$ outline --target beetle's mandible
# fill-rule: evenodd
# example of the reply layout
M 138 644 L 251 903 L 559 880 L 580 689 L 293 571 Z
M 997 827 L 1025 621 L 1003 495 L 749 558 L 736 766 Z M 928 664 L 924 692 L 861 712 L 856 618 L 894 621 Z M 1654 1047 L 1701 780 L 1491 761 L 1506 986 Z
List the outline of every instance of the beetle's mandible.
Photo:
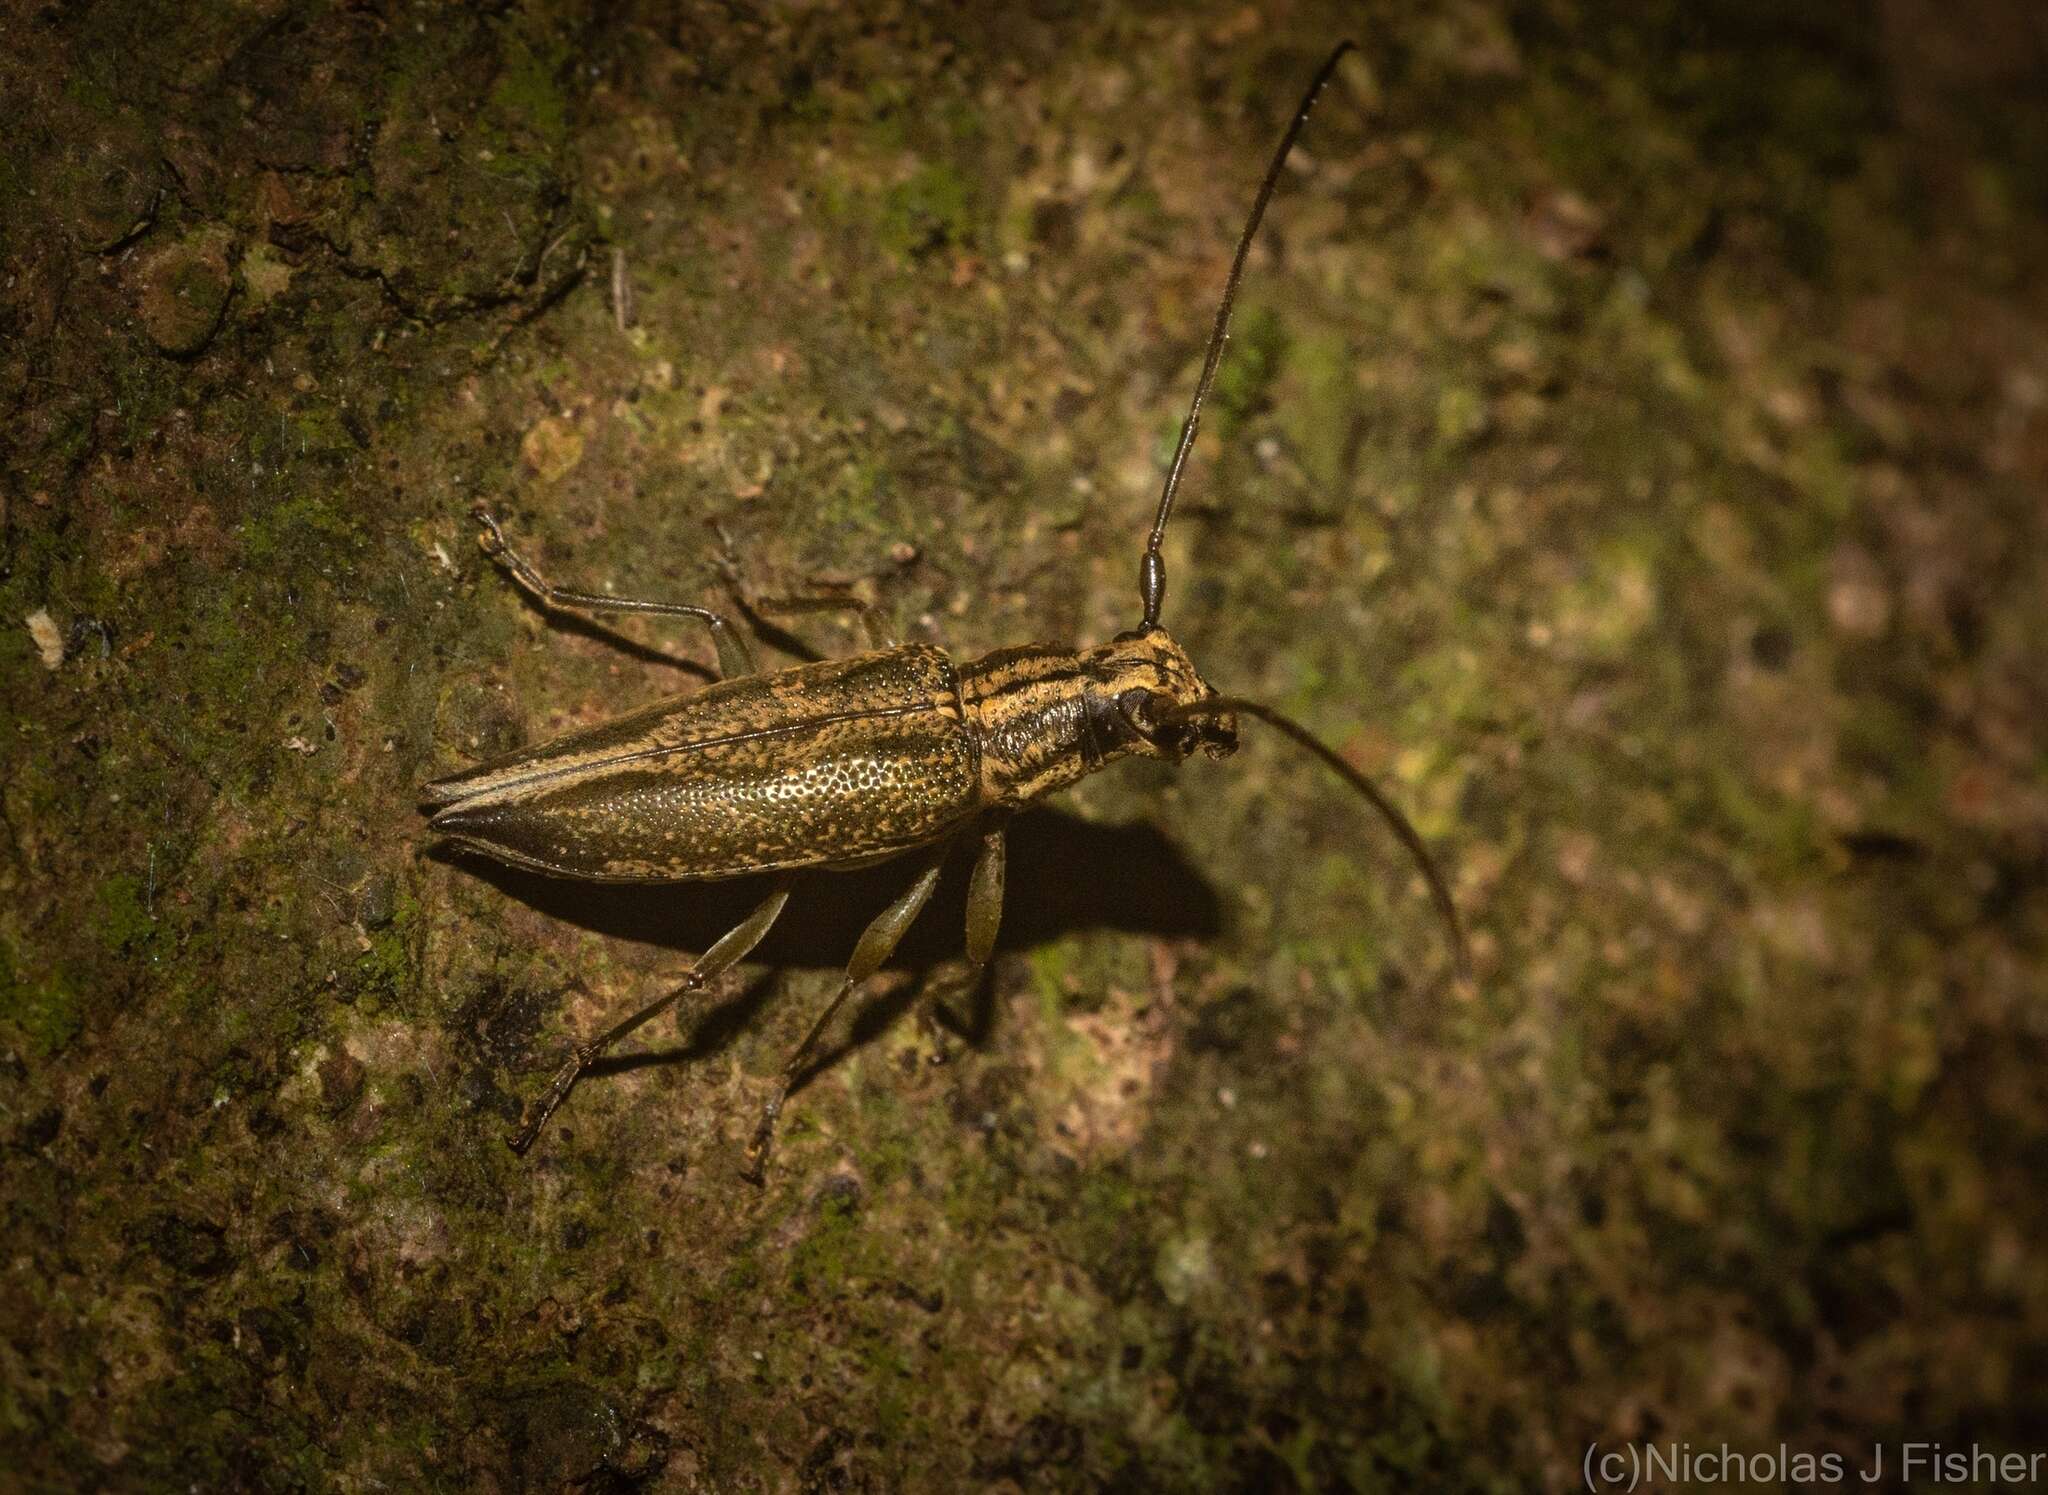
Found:
M 791 875 L 804 868 L 843 869 L 900 857 L 916 868 L 908 887 L 861 934 L 838 991 L 785 1064 L 747 1152 L 747 1172 L 758 1180 L 781 1109 L 821 1035 L 847 997 L 885 962 L 931 895 L 947 850 L 962 836 L 979 840 L 968 892 L 966 959 L 977 973 L 994 949 L 1004 889 L 1004 820 L 1016 810 L 1117 760 L 1139 754 L 1178 763 L 1199 749 L 1216 758 L 1235 752 L 1240 714 L 1264 720 L 1316 756 L 1377 809 L 1420 865 L 1463 968 L 1463 940 L 1445 883 L 1411 824 L 1371 782 L 1303 727 L 1264 704 L 1214 692 L 1160 621 L 1165 588 L 1162 540 L 1223 348 L 1246 257 L 1287 156 L 1317 97 L 1352 44 L 1341 43 L 1319 69 L 1278 145 L 1236 249 L 1193 400 L 1181 430 L 1139 568 L 1140 625 L 1087 649 L 1032 643 L 958 663 L 937 647 L 889 640 L 871 611 L 863 614 L 874 648 L 853 657 L 759 673 L 746 638 L 715 610 L 554 588 L 508 544 L 496 519 L 479 506 L 483 548 L 544 608 L 691 617 L 709 626 L 723 679 L 707 688 L 429 783 L 423 791 L 432 829 L 501 861 L 563 877 L 603 881 L 683 882 L 773 872 L 772 889 L 742 923 L 711 946 L 675 988 L 575 1050 L 509 1141 L 524 1152 L 585 1070 L 621 1038 L 748 956 L 784 909 Z

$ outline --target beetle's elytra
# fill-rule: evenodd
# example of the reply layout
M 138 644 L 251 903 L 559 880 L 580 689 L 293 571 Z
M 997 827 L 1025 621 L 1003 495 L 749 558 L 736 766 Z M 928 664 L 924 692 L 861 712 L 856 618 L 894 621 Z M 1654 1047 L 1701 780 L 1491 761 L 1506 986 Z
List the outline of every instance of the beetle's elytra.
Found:
M 965 835 L 980 840 L 969 887 L 966 956 L 977 973 L 993 952 L 1003 899 L 1004 821 L 1014 811 L 1119 759 L 1139 754 L 1178 763 L 1199 749 L 1217 758 L 1236 751 L 1239 714 L 1266 721 L 1322 760 L 1377 809 L 1419 862 L 1463 964 L 1462 939 L 1445 885 L 1414 829 L 1374 785 L 1301 726 L 1261 703 L 1215 693 L 1159 620 L 1166 586 L 1161 544 L 1223 346 L 1244 261 L 1288 153 L 1350 42 L 1343 42 L 1317 72 L 1276 150 L 1241 238 L 1139 568 L 1140 626 L 1090 648 L 1029 644 L 958 663 L 937 646 L 896 643 L 867 611 L 872 652 L 761 674 L 745 639 L 722 615 L 703 607 L 617 598 L 553 587 L 508 544 L 495 518 L 479 507 L 483 547 L 544 607 L 586 612 L 630 612 L 696 618 L 711 629 L 723 679 L 708 688 L 430 783 L 423 791 L 432 829 L 499 860 L 560 876 L 591 880 L 678 882 L 777 872 L 770 892 L 742 923 L 707 950 L 677 987 L 574 1051 L 510 1142 L 523 1152 L 590 1063 L 628 1033 L 744 958 L 767 933 L 789 898 L 788 875 L 806 868 L 843 869 L 899 857 L 916 868 L 908 887 L 861 935 L 836 995 L 783 1067 L 748 1151 L 748 1171 L 758 1179 L 780 1110 L 824 1028 L 854 989 L 885 962 L 930 896 L 947 849 Z M 854 605 L 829 597 L 792 604 L 811 609 Z

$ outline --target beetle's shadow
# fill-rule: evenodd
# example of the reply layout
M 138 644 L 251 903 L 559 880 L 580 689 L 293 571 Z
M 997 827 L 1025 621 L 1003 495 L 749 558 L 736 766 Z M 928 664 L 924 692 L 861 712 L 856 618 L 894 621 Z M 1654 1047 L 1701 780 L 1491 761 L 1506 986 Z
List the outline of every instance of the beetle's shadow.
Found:
M 1212 936 L 1222 929 L 1221 901 L 1210 882 L 1158 828 L 1144 822 L 1104 826 L 1052 808 L 1038 808 L 1009 822 L 1004 909 L 996 953 L 1028 949 L 1076 931 L 1098 929 L 1176 939 Z M 723 1048 L 774 995 L 783 972 L 802 969 L 842 970 L 867 923 L 906 887 L 913 872 L 907 857 L 854 871 L 806 873 L 797 879 L 789 904 L 751 959 L 777 971 L 685 1021 L 684 1047 L 620 1057 L 591 1066 L 591 1077 L 651 1063 L 703 1058 Z M 744 920 L 770 889 L 771 879 L 758 875 L 712 883 L 602 884 L 547 877 L 443 845 L 426 854 L 481 878 L 509 896 L 561 921 L 602 935 L 651 943 L 682 953 L 700 953 Z M 889 962 L 922 978 L 853 1014 L 851 1041 L 821 1052 L 812 1073 L 885 1029 L 926 990 L 935 991 L 954 1015 L 952 1023 L 972 1043 L 985 1037 L 994 1018 L 986 979 L 971 994 L 936 969 L 962 957 L 968 873 L 976 843 L 971 837 L 953 849 L 938 889 Z
M 1020 816 L 1007 827 L 1006 894 L 997 951 L 1026 949 L 1078 930 L 1101 929 L 1164 937 L 1207 937 L 1221 930 L 1221 903 L 1211 884 L 1160 830 L 1146 822 L 1103 826 L 1057 810 L 1041 809 Z M 550 877 L 442 845 L 428 851 L 430 858 L 455 865 L 544 914 L 592 932 L 692 953 L 702 951 L 742 921 L 767 893 L 772 880 L 761 875 L 702 883 L 609 884 Z M 786 968 L 842 968 L 866 924 L 910 881 L 908 857 L 852 871 L 802 873 L 788 907 L 751 959 Z M 901 943 L 892 965 L 924 967 L 960 954 L 965 920 L 966 873 L 974 846 L 971 841 L 955 848 L 934 898 Z

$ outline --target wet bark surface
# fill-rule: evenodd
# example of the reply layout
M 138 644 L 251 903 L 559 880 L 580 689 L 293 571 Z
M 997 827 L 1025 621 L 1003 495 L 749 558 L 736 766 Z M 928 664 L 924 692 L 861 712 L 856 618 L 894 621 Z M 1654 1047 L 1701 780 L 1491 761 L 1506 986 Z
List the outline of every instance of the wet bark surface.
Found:
M 2024 1449 L 2044 1410 L 2048 761 L 2043 752 L 2048 390 L 2043 32 L 2023 4 L 1801 12 L 1734 4 L 1066 9 L 351 4 L 16 6 L 0 27 L 0 717 L 0 1459 L 28 1489 L 1566 1488 L 1593 1439 L 1867 1456 L 1880 1439 Z M 794 1099 L 764 1187 L 735 1176 L 757 1109 L 865 924 L 902 886 L 892 867 L 807 878 L 757 958 L 585 1083 L 523 1161 L 502 1139 L 571 1044 L 657 992 L 762 896 L 758 883 L 627 889 L 556 882 L 436 851 L 415 807 L 423 779 L 703 683 L 713 655 L 701 628 L 549 621 L 478 552 L 467 506 L 483 497 L 555 581 L 688 602 L 847 585 L 962 657 L 1028 639 L 1096 640 L 1135 623 L 1137 553 L 1236 235 L 1271 145 L 1318 60 L 1347 29 L 1361 44 L 1320 105 L 1268 218 L 1174 535 L 1166 621 L 1217 687 L 1275 700 L 1385 785 L 1443 859 L 1473 941 L 1476 979 L 1460 984 L 1414 868 L 1340 785 L 1253 722 L 1230 762 L 1120 768 L 1015 826 L 1003 942 L 981 991 L 957 986 L 962 864 Z M 860 647 L 832 620 L 800 619 L 774 660 Z M 951 1017 L 937 1038 L 908 1017 L 933 992 Z

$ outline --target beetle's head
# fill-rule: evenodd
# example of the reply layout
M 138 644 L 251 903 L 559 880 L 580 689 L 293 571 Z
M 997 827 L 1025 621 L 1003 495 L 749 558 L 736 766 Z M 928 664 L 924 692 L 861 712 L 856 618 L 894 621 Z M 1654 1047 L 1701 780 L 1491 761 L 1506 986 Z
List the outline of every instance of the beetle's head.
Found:
M 1183 648 L 1161 627 L 1154 625 L 1121 634 L 1087 651 L 1083 661 L 1092 681 L 1088 695 L 1091 724 L 1099 740 L 1142 754 L 1178 762 L 1200 749 L 1214 759 L 1234 754 L 1238 745 L 1236 716 L 1221 712 L 1176 720 L 1178 710 L 1212 699 L 1216 693 L 1203 681 Z

